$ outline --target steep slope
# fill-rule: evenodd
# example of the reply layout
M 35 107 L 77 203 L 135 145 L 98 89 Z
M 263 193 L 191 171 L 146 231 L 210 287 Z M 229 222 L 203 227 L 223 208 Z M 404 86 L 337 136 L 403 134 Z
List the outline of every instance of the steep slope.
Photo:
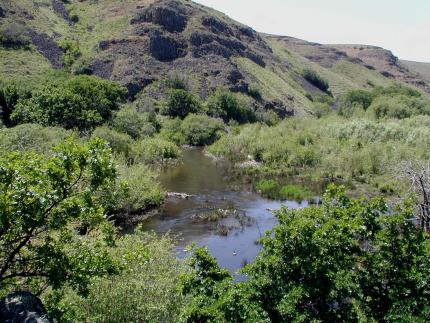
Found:
M 182 0 L 103 0 L 93 1 L 77 0 L 71 1 L 49 0 L 4 0 L 0 5 L 0 23 L 2 32 L 16 30 L 30 40 L 31 46 L 0 46 L 0 78 L 4 80 L 16 79 L 28 82 L 38 82 L 43 75 L 64 68 L 74 73 L 93 74 L 117 81 L 127 86 L 131 99 L 140 96 L 162 98 L 165 92 L 163 80 L 174 75 L 185 76 L 192 90 L 205 99 L 215 87 L 225 87 L 235 92 L 243 93 L 257 108 L 274 109 L 282 115 L 304 115 L 310 111 L 312 96 L 325 94 L 302 76 L 304 69 L 311 69 L 328 81 L 331 92 L 336 98 L 352 88 L 368 88 L 406 82 L 428 92 L 428 87 L 425 81 L 397 64 L 397 58 L 362 54 L 372 52 L 373 48 L 367 47 L 363 52 L 341 45 L 329 46 L 311 43 L 293 38 L 260 34 L 252 29 L 233 20 L 221 13 L 190 1 Z M 251 99 L 250 88 L 260 90 L 262 98 Z M 390 59 L 395 62 L 391 66 Z
M 410 70 L 412 72 L 418 74 L 420 78 L 421 77 L 425 79 L 426 81 L 430 82 L 430 63 L 424 63 L 411 61 L 401 60 L 400 63 Z

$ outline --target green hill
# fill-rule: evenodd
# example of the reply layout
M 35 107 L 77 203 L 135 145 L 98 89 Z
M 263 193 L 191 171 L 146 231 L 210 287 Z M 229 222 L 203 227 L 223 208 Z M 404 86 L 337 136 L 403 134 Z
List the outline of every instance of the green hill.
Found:
M 399 82 L 419 87 L 423 91 L 430 91 L 427 83 L 419 76 L 402 67 L 390 52 L 368 46 L 336 45 L 330 46 L 311 43 L 293 38 L 261 34 L 233 20 L 221 13 L 190 1 L 168 0 L 152 1 L 123 0 L 76 1 L 44 0 L 6 0 L 1 3 L 0 18 L 1 37 L 0 56 L 0 80 L 24 81 L 28 84 L 41 84 L 46 74 L 55 75 L 64 71 L 76 74 L 93 74 L 119 82 L 128 88 L 130 99 L 143 94 L 157 99 L 164 96 L 163 80 L 174 75 L 186 76 L 191 89 L 205 99 L 214 88 L 225 87 L 249 97 L 257 108 L 273 109 L 284 114 L 304 115 L 310 111 L 312 97 L 327 92 L 337 97 L 350 89 L 390 85 Z M 315 82 L 305 77 L 304 71 L 311 72 L 328 83 L 329 89 L 319 89 Z

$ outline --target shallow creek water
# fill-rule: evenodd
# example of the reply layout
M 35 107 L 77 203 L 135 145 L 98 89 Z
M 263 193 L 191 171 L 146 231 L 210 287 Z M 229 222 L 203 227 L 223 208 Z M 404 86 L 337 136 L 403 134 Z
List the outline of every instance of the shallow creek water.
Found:
M 159 233 L 170 233 L 178 237 L 178 249 L 181 257 L 185 255 L 185 247 L 194 241 L 198 245 L 205 245 L 216 258 L 221 266 L 235 272 L 256 257 L 261 247 L 257 242 L 264 233 L 278 223 L 271 210 L 277 210 L 283 205 L 292 208 L 307 207 L 307 202 L 298 203 L 293 201 L 271 201 L 249 191 L 246 186 L 228 176 L 226 165 L 220 162 L 215 162 L 212 158 L 205 156 L 202 150 L 193 148 L 183 150 L 183 163 L 165 169 L 160 178 L 163 185 L 167 191 L 172 192 L 186 193 L 191 195 L 188 199 L 170 198 L 166 201 L 159 214 L 145 221 L 142 226 L 146 230 L 152 230 Z M 199 217 L 210 212 L 225 212 L 226 217 L 218 221 L 202 221 Z

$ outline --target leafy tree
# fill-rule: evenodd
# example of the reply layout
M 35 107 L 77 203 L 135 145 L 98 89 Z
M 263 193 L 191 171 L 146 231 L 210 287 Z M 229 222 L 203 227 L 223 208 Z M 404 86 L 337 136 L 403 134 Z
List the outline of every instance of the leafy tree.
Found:
M 350 90 L 346 95 L 345 100 L 345 104 L 349 106 L 354 106 L 352 105 L 357 104 L 360 105 L 365 111 L 370 106 L 373 100 L 374 96 L 371 92 L 363 90 Z
M 156 133 L 159 129 L 159 125 L 155 117 L 155 113 L 147 112 L 143 113 L 136 111 L 135 107 L 126 106 L 116 113 L 112 121 L 112 127 L 116 130 L 130 135 L 134 140 L 140 137 L 151 136 Z
M 208 114 L 214 117 L 222 118 L 226 121 L 234 120 L 240 123 L 252 122 L 256 121 L 256 117 L 254 111 L 249 108 L 237 95 L 228 91 L 222 89 L 218 89 L 209 99 L 207 103 L 207 108 Z
M 110 150 L 102 140 L 93 140 L 86 146 L 77 145 L 72 140 L 57 147 L 53 156 L 47 157 L 33 153 L 12 152 L 0 158 L 0 289 L 29 285 L 39 290 L 47 286 L 58 288 L 68 283 L 80 293 L 85 294 L 91 278 L 97 276 L 116 272 L 116 266 L 106 252 L 106 244 L 113 242 L 113 227 L 105 220 L 103 208 L 95 197 L 98 191 L 108 189 L 115 177 L 115 170 L 110 157 Z M 98 231 L 103 239 L 88 239 L 84 232 L 95 235 Z M 79 237 L 74 233 L 78 227 L 83 236 Z
M 8 126 L 12 126 L 13 124 L 10 117 L 19 99 L 24 99 L 29 97 L 30 93 L 21 88 L 16 84 L 12 83 L 4 85 L 0 89 L 0 101 L 1 115 L 4 125 Z
M 167 101 L 161 110 L 162 114 L 171 116 L 172 117 L 178 117 L 182 119 L 186 117 L 189 113 L 195 113 L 201 110 L 201 106 L 199 102 L 195 96 L 191 93 L 186 90 L 182 89 L 171 89 L 169 93 Z
M 117 109 L 119 105 L 123 100 L 126 90 L 116 83 L 91 76 L 82 75 L 74 77 L 58 85 L 51 84 L 40 90 L 33 91 L 30 99 L 19 100 L 12 114 L 12 120 L 18 123 L 39 123 L 46 126 L 61 126 L 68 129 L 73 128 L 77 128 L 81 130 L 87 130 L 101 124 L 106 120 L 110 118 L 112 111 Z
M 185 138 L 187 143 L 196 146 L 200 146 L 207 145 L 211 144 L 220 138 L 221 134 L 225 128 L 224 124 L 222 120 L 209 117 L 205 115 L 198 115 L 192 114 L 185 118 L 181 125 L 181 130 Z
M 389 209 L 383 198 L 350 200 L 341 188 L 331 186 L 324 197 L 322 207 L 312 207 L 299 210 L 281 209 L 277 214 L 280 223 L 262 239 L 263 248 L 255 263 L 247 266 L 243 271 L 250 279 L 243 283 L 234 283 L 201 249 L 196 253 L 192 264 L 195 269 L 184 282 L 185 292 L 193 296 L 193 300 L 185 312 L 194 321 L 225 321 L 233 306 L 226 300 L 232 295 L 238 296 L 234 304 L 248 303 L 248 309 L 256 309 L 260 319 L 267 315 L 272 322 L 335 322 L 390 321 L 415 322 L 428 321 L 430 314 L 430 237 L 412 223 L 413 212 L 408 203 L 401 208 Z M 232 321 L 247 322 L 242 316 Z

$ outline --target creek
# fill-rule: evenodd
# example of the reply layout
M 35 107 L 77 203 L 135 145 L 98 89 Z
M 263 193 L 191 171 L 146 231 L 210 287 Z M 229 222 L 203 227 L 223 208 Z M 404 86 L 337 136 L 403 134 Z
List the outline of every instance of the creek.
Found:
M 229 171 L 229 165 L 206 156 L 202 149 L 192 148 L 183 150 L 183 162 L 177 165 L 166 167 L 160 177 L 161 182 L 167 191 L 188 194 L 189 198 L 169 197 L 157 215 L 146 220 L 143 224 L 143 230 L 152 230 L 160 234 L 169 233 L 176 237 L 178 242 L 178 249 L 181 257 L 186 255 L 185 247 L 193 242 L 200 246 L 206 246 L 221 266 L 235 272 L 245 264 L 253 261 L 260 251 L 261 247 L 258 241 L 266 231 L 274 227 L 278 222 L 272 210 L 279 210 L 283 204 L 290 208 L 299 208 L 308 206 L 308 202 L 282 201 L 268 200 L 253 192 L 248 185 L 233 177 Z

